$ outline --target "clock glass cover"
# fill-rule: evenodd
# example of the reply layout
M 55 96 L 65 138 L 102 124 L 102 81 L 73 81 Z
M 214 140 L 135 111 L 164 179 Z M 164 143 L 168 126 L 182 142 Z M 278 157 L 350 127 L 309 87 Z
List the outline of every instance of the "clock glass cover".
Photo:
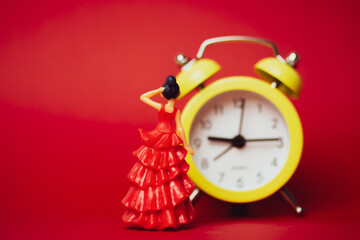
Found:
M 285 120 L 276 106 L 267 99 L 260 95 L 249 91 L 239 90 L 235 90 L 221 93 L 217 95 L 203 105 L 196 115 L 191 126 L 189 137 L 190 143 L 194 148 L 195 154 L 192 158 L 196 166 L 201 173 L 207 180 L 221 188 L 232 191 L 250 191 L 261 187 L 267 184 L 279 174 L 285 165 L 288 157 L 290 145 L 289 134 L 288 128 Z

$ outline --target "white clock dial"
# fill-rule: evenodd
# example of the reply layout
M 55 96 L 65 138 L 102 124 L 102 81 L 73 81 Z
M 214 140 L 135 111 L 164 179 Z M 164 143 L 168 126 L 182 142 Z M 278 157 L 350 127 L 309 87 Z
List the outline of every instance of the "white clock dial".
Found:
M 252 92 L 240 90 L 236 90 L 223 93 L 216 96 L 206 103 L 197 113 L 192 124 L 189 135 L 189 141 L 194 148 L 195 154 L 192 158 L 197 168 L 208 181 L 224 189 L 232 191 L 250 191 L 261 187 L 267 184 L 277 176 L 283 168 L 286 162 L 289 152 L 290 145 L 288 129 L 285 120 L 275 105 L 265 98 Z

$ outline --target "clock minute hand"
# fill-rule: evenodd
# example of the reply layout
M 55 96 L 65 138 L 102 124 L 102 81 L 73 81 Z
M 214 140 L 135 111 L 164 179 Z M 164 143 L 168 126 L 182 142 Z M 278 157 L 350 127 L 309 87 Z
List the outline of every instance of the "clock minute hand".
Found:
M 212 141 L 217 141 L 222 142 L 231 143 L 231 145 L 218 155 L 214 158 L 214 160 L 218 160 L 221 157 L 226 153 L 232 149 L 232 147 L 241 148 L 242 148 L 245 146 L 246 142 L 266 141 L 281 141 L 282 143 L 282 138 L 267 138 L 251 139 L 247 139 L 247 140 L 240 135 L 238 135 L 233 138 L 226 138 L 209 136 L 208 139 Z
M 226 153 L 233 147 L 239 148 L 239 149 L 244 147 L 247 141 L 248 142 L 253 142 L 272 141 L 280 141 L 281 143 L 280 148 L 282 145 L 282 138 L 266 138 L 250 139 L 246 139 L 240 135 L 238 135 L 233 138 L 224 138 L 220 137 L 208 136 L 208 140 L 215 141 L 230 143 L 231 143 L 231 145 L 221 153 L 213 159 L 216 160 L 217 160 Z
M 281 148 L 283 145 L 283 140 L 280 136 L 279 138 L 267 138 L 251 139 L 246 139 L 246 142 L 257 142 L 272 141 L 278 141 L 279 143 L 278 147 Z
M 281 138 L 261 138 L 257 139 L 246 139 L 246 142 L 250 142 L 263 141 L 280 141 L 283 139 Z

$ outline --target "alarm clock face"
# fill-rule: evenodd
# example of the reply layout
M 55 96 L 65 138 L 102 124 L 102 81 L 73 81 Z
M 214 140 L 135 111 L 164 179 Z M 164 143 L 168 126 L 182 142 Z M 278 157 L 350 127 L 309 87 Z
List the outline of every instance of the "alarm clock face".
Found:
M 196 166 L 201 173 L 208 181 L 221 188 L 231 191 L 250 191 L 261 187 L 267 184 L 275 178 L 281 171 L 286 163 L 288 157 L 290 145 L 289 134 L 288 128 L 285 120 L 280 112 L 274 104 L 264 97 L 254 92 L 242 90 L 232 90 L 217 95 L 204 104 L 196 114 L 190 128 L 189 137 L 189 141 L 195 152 L 192 158 Z

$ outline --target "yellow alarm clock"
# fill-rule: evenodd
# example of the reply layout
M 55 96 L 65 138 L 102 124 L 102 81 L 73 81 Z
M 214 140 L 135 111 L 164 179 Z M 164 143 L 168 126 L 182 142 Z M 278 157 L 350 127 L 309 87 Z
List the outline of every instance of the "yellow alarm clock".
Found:
M 215 198 L 232 203 L 247 203 L 263 199 L 279 191 L 294 208 L 299 215 L 303 213 L 303 209 L 287 189 L 285 185 L 294 173 L 299 163 L 303 147 L 303 135 L 301 122 L 297 112 L 293 105 L 285 95 L 297 98 L 301 90 L 301 80 L 294 67 L 299 59 L 298 55 L 293 52 L 285 59 L 281 57 L 275 44 L 265 39 L 241 36 L 226 36 L 206 40 L 202 44 L 195 58 L 190 60 L 183 55 L 177 55 L 177 63 L 182 67 L 181 71 L 176 77 L 181 89 L 180 99 L 196 88 L 201 89 L 189 101 L 182 112 L 182 122 L 188 139 L 195 152 L 193 156 L 188 155 L 187 160 L 190 165 L 189 176 L 197 187 L 192 197 L 201 191 Z M 214 60 L 202 58 L 205 48 L 210 45 L 225 42 L 241 42 L 254 43 L 267 46 L 273 49 L 275 57 L 262 59 L 255 66 L 255 70 L 265 81 L 253 77 L 243 76 L 232 76 L 217 80 L 205 87 L 202 83 L 220 70 L 220 66 Z

